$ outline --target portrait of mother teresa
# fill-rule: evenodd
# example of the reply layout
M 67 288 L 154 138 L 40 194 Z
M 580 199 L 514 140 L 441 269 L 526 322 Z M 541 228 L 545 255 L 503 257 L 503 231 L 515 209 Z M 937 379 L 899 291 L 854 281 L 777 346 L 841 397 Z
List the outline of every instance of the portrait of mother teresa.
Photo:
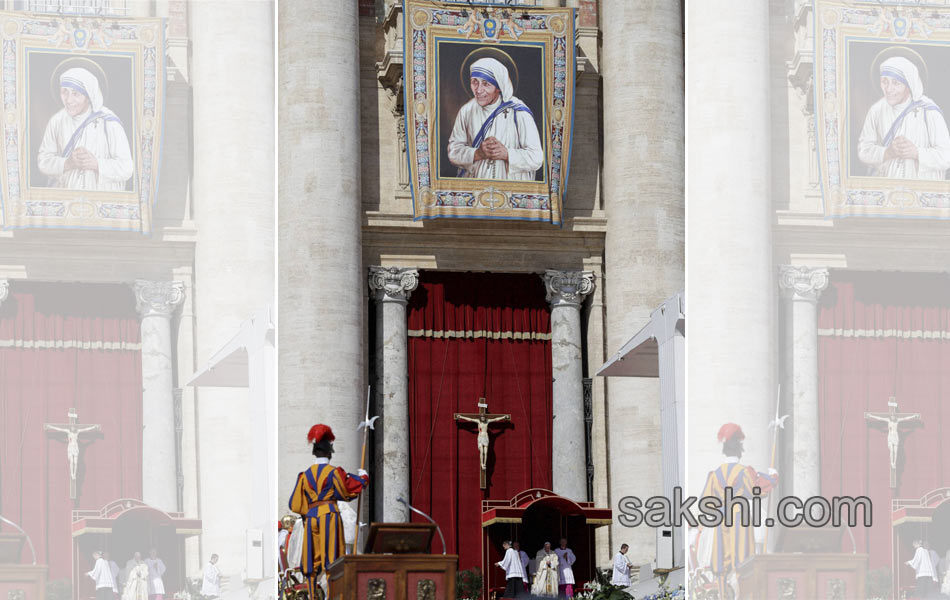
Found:
M 544 161 L 544 155 L 537 127 L 531 110 L 514 95 L 508 71 L 502 63 L 493 58 L 482 58 L 473 62 L 470 68 L 470 84 L 473 97 L 458 112 L 448 144 L 448 156 L 451 163 L 457 167 L 459 177 L 506 180 L 534 180 Z
M 868 167 L 869 175 L 885 177 L 924 180 L 944 180 L 950 165 L 950 135 L 941 109 L 923 93 L 923 85 L 916 65 L 906 58 L 897 56 L 883 61 L 880 66 L 880 85 L 883 96 L 868 111 L 858 141 L 858 157 Z
M 49 187 L 106 191 L 124 191 L 128 180 L 132 177 L 134 170 L 128 139 L 120 119 L 109 109 L 104 106 L 99 81 L 94 74 L 83 68 L 69 68 L 60 75 L 60 97 L 64 107 L 51 117 L 46 127 L 38 152 L 38 166 L 40 171 L 49 178 Z

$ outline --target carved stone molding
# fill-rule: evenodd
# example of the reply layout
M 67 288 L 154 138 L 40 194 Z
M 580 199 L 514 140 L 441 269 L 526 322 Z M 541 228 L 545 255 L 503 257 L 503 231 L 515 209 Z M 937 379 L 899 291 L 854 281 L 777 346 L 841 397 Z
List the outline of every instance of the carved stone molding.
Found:
M 136 308 L 141 318 L 155 316 L 170 317 L 184 300 L 184 283 L 177 281 L 158 281 L 136 280 L 132 285 L 136 300 Z
M 6 299 L 9 295 L 9 280 L 4 279 L 0 279 L 0 307 Z
M 418 269 L 412 268 L 370 266 L 369 271 L 369 287 L 375 299 L 381 302 L 394 302 L 407 303 L 412 291 L 418 287 Z
M 790 266 L 784 265 L 780 267 L 779 278 L 780 288 L 794 300 L 799 301 L 817 302 L 822 292 L 829 285 L 829 270 L 825 267 Z
M 589 271 L 560 271 L 548 269 L 542 276 L 546 289 L 546 300 L 551 304 L 552 308 L 558 306 L 580 306 L 583 302 L 585 297 L 594 290 L 594 273 Z

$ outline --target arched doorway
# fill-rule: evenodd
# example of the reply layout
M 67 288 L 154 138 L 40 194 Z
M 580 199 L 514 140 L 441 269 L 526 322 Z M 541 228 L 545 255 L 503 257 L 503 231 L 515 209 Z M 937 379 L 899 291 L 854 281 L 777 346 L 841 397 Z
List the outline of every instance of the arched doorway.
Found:
M 120 568 L 120 585 L 124 583 L 127 576 L 127 566 L 137 551 L 145 559 L 153 547 L 167 568 L 163 578 L 167 598 L 185 588 L 186 566 L 184 562 L 184 538 L 201 533 L 201 521 L 194 519 L 187 519 L 180 513 L 167 513 L 137 500 L 126 499 L 113 502 L 98 511 L 73 511 L 73 579 L 74 599 L 95 596 L 91 580 L 80 575 L 93 568 L 92 553 L 97 550 L 107 551 Z
M 593 579 L 596 567 L 595 558 L 594 530 L 598 527 L 610 524 L 612 516 L 610 509 L 597 508 L 590 502 L 577 502 L 555 494 L 549 490 L 531 489 L 523 492 L 508 501 L 484 501 L 482 518 L 483 536 L 483 596 L 487 598 L 490 590 L 504 587 L 504 572 L 491 566 L 502 557 L 502 542 L 506 539 L 519 540 L 523 549 L 533 559 L 545 542 L 550 542 L 555 549 L 560 538 L 565 537 L 578 560 L 573 567 L 578 590 L 585 583 Z

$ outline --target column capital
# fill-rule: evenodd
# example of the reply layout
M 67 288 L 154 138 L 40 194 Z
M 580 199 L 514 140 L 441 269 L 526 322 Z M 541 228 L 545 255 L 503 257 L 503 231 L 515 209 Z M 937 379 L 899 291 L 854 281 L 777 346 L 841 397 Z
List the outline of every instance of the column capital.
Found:
M 829 285 L 829 271 L 827 267 L 816 267 L 781 265 L 779 269 L 779 283 L 780 289 L 795 301 L 817 302 L 822 292 Z
M 381 302 L 398 302 L 403 304 L 407 303 L 412 291 L 418 287 L 418 269 L 412 268 L 370 266 L 369 271 L 369 287 L 375 300 Z
M 5 279 L 0 279 L 0 306 L 2 306 L 3 302 L 8 298 L 9 294 L 9 280 Z
M 585 297 L 594 290 L 594 274 L 590 271 L 562 271 L 547 269 L 541 277 L 544 281 L 546 290 L 546 300 L 551 304 L 552 308 L 559 306 L 573 306 L 580 307 Z
M 136 280 L 132 285 L 136 300 L 136 308 L 141 318 L 153 316 L 160 316 L 169 318 L 184 300 L 184 284 L 179 281 L 160 281 Z

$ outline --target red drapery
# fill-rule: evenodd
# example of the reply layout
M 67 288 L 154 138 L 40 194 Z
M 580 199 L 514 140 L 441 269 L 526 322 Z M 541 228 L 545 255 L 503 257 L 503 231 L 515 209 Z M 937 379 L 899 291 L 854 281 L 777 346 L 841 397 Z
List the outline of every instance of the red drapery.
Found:
M 537 275 L 423 272 L 419 288 L 411 296 L 409 308 L 410 455 L 412 504 L 431 515 L 440 524 L 450 553 L 458 553 L 460 570 L 480 565 L 481 531 L 480 519 L 482 499 L 506 499 L 530 487 L 551 488 L 552 400 L 550 317 L 543 284 Z M 479 397 L 486 398 L 489 413 L 510 413 L 512 421 L 503 427 L 492 427 L 488 467 L 488 490 L 479 490 L 479 457 L 474 426 L 460 424 L 453 419 L 453 413 L 477 413 Z M 436 541 L 432 549 L 440 552 Z
M 10 295 L 0 308 L 0 513 L 27 531 L 36 549 L 38 562 L 50 565 L 49 579 L 69 578 L 71 570 L 71 510 L 76 509 L 97 509 L 118 498 L 141 498 L 141 429 L 142 425 L 140 331 L 131 293 L 126 286 L 11 283 Z M 69 499 L 69 473 L 65 434 L 44 431 L 44 423 L 68 424 L 67 411 L 75 407 L 79 424 L 100 424 L 100 431 L 82 434 L 77 478 L 78 500 Z
M 821 475 L 822 495 L 868 496 L 873 502 L 873 528 L 858 527 L 853 530 L 859 551 L 870 553 L 870 568 L 891 567 L 891 498 L 917 498 L 938 487 L 950 484 L 950 393 L 950 285 L 945 277 L 903 274 L 853 274 L 837 274 L 823 296 L 819 314 L 819 399 L 821 415 Z M 923 425 L 904 429 L 898 466 L 898 487 L 892 492 L 889 486 L 889 459 L 886 428 L 871 426 L 865 419 L 864 412 L 887 412 L 889 396 L 896 397 L 899 412 L 919 412 Z M 850 541 L 845 535 L 844 550 L 851 551 Z

